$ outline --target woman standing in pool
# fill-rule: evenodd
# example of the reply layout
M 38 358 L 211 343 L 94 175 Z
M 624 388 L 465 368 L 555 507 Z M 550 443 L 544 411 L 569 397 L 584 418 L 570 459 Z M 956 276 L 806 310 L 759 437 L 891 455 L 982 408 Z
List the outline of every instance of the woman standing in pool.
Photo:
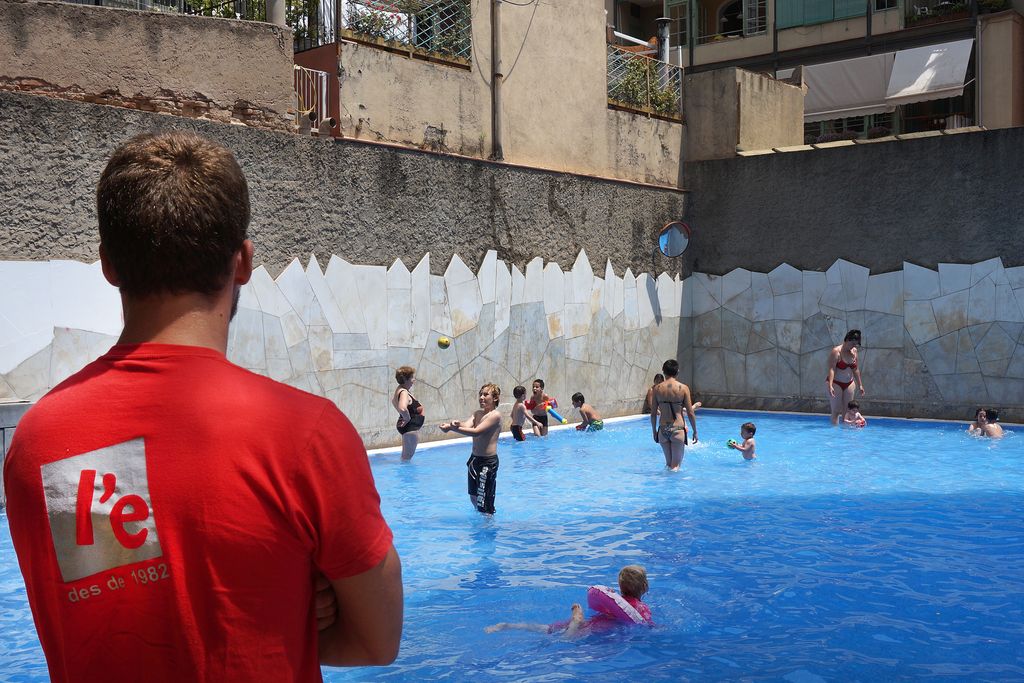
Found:
M 856 329 L 850 329 L 846 335 L 842 344 L 833 348 L 830 352 L 828 363 L 828 371 L 826 379 L 831 409 L 831 422 L 833 426 L 838 425 L 841 416 L 845 411 L 849 403 L 854 400 L 855 391 L 852 384 L 856 383 L 859 393 L 863 396 L 865 392 L 861 378 L 861 373 L 858 363 L 859 358 L 858 349 L 861 345 L 861 331 Z
M 697 431 L 695 413 L 689 387 L 677 380 L 679 366 L 677 360 L 669 359 L 663 365 L 664 381 L 653 387 L 652 396 L 651 424 L 655 441 L 661 445 L 665 456 L 666 466 L 670 471 L 679 471 L 684 455 L 685 446 L 689 441 L 684 415 L 688 418 L 692 427 L 692 442 L 697 443 Z M 660 428 L 658 421 L 660 416 Z
M 423 407 L 410 392 L 415 380 L 415 368 L 408 366 L 402 366 L 396 372 L 395 377 L 398 384 L 391 402 L 400 415 L 396 425 L 396 429 L 402 437 L 402 461 L 407 461 L 412 459 L 418 444 L 418 433 L 424 422 Z

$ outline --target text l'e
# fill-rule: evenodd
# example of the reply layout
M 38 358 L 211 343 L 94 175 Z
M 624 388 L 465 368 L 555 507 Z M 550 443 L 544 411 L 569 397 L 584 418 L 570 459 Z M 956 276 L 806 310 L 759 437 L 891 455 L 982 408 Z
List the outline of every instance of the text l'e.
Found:
M 149 507 L 143 498 L 134 494 L 120 496 L 114 504 L 109 515 L 112 532 L 119 543 L 126 548 L 134 549 L 139 547 L 145 542 L 149 529 L 144 527 L 134 533 L 129 533 L 124 524 L 131 522 L 141 522 L 149 517 Z M 92 469 L 81 470 L 76 505 L 76 544 L 81 545 L 94 545 L 94 538 L 92 512 L 97 471 Z M 105 503 L 114 493 L 116 486 L 116 474 L 106 473 L 102 477 L 103 491 L 98 503 Z

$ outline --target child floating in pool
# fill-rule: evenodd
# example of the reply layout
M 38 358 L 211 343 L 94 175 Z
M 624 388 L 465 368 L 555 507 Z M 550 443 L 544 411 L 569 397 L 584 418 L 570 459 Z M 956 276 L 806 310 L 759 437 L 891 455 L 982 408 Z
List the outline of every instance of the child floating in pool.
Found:
M 516 386 L 512 392 L 516 400 L 511 413 L 511 433 L 516 441 L 525 441 L 525 436 L 523 430 L 523 426 L 528 420 L 534 428 L 538 428 L 542 425 L 527 411 L 523 400 L 526 394 L 526 389 L 522 386 Z
M 648 592 L 649 587 L 645 568 L 639 565 L 629 565 L 621 569 L 618 576 L 619 593 L 602 586 L 592 586 L 588 591 L 588 606 L 598 613 L 586 620 L 581 605 L 575 602 L 571 607 L 571 619 L 547 625 L 531 623 L 513 623 L 503 622 L 489 626 L 483 630 L 488 633 L 512 629 L 526 630 L 544 633 L 558 633 L 568 638 L 588 632 L 607 630 L 619 624 L 653 625 L 651 610 L 641 599 Z
M 496 477 L 499 465 L 497 454 L 497 444 L 501 426 L 501 416 L 497 409 L 500 397 L 500 388 L 492 382 L 481 387 L 478 398 L 480 407 L 467 421 L 472 424 L 468 427 L 458 420 L 441 424 L 440 429 L 444 432 L 454 431 L 460 434 L 473 437 L 472 455 L 467 462 L 467 481 L 470 500 L 479 512 L 490 514 L 495 512 L 494 502 L 496 493 Z
M 843 425 L 849 427 L 862 427 L 866 426 L 866 420 L 859 412 L 859 405 L 857 401 L 850 401 L 848 404 L 848 408 L 843 417 Z
M 731 440 L 727 443 L 728 447 L 735 449 L 741 452 L 744 459 L 749 461 L 756 458 L 756 446 L 754 436 L 756 432 L 756 425 L 750 421 L 741 425 L 740 432 L 741 437 L 743 440 L 741 444 Z
M 575 428 L 580 431 L 598 431 L 603 429 L 604 424 L 598 412 L 590 405 L 586 403 L 583 393 L 578 392 L 572 395 L 572 403 L 575 408 L 579 410 L 582 420 Z

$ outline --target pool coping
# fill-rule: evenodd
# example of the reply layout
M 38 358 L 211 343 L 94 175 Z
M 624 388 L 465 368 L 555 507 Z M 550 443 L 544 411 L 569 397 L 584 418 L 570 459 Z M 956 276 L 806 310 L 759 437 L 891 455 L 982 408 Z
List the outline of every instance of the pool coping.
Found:
M 775 415 L 787 415 L 809 417 L 828 417 L 828 413 L 813 413 L 793 411 L 770 411 L 727 408 L 714 408 L 701 406 L 700 412 L 746 413 L 763 413 Z M 931 418 L 899 417 L 880 417 L 869 417 L 873 421 L 899 421 L 923 423 L 956 424 L 966 425 L 970 420 L 954 420 Z M 441 439 L 420 443 L 417 447 L 417 452 L 423 450 L 445 446 L 471 443 L 472 437 L 464 436 L 450 439 Z M 400 454 L 402 449 L 400 445 L 367 450 L 368 455 L 381 455 Z M 623 422 L 645 417 L 650 414 L 644 413 L 606 418 L 602 421 L 606 424 L 617 422 Z M 561 425 L 553 425 L 549 427 L 549 432 L 560 431 L 575 429 L 577 422 Z M 499 440 L 507 440 L 512 436 L 510 431 L 502 431 L 499 436 Z M 1020 428 L 1024 426 L 1017 423 L 999 423 L 1005 426 Z

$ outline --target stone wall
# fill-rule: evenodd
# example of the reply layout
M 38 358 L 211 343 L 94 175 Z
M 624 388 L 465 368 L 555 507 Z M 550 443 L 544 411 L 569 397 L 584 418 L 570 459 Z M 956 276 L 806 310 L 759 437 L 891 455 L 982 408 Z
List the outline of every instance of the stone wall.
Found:
M 692 316 L 693 386 L 706 405 L 720 407 L 828 412 L 825 382 L 829 349 L 840 343 L 849 328 L 864 331 L 860 365 L 867 395 L 859 399 L 864 415 L 914 416 L 968 420 L 978 405 L 1000 408 L 1003 421 L 1024 422 L 1024 266 L 1005 268 L 998 258 L 971 265 L 940 263 L 935 271 L 904 262 L 902 270 L 871 275 L 867 268 L 840 259 L 825 272 L 798 270 L 786 263 L 765 274 L 737 268 L 722 276 L 697 274 L 685 280 L 683 316 Z
M 63 98 L 187 116 L 239 122 L 275 129 L 292 129 L 293 119 L 289 111 L 293 100 L 291 31 L 270 24 L 107 8 L 86 5 L 18 0 L 0 0 L 0 90 L 30 91 Z M 60 129 L 63 134 L 79 128 L 70 122 Z
M 275 276 L 296 257 L 334 253 L 356 263 L 389 266 L 396 257 L 414 265 L 429 251 L 437 275 L 458 251 L 474 269 L 488 249 L 495 249 L 501 259 L 522 269 L 538 254 L 569 269 L 583 247 L 596 264 L 611 260 L 617 268 L 641 272 L 677 272 L 682 262 L 661 257 L 653 245 L 662 225 L 683 215 L 685 192 L 366 143 L 322 139 L 0 91 L 0 165 L 5 171 L 5 182 L 0 183 L 0 205 L 7 209 L 0 218 L 0 260 L 71 259 L 91 263 L 99 257 L 94 203 L 95 187 L 108 156 L 119 143 L 140 132 L 173 129 L 192 130 L 226 144 L 236 154 L 248 178 L 253 212 L 251 231 L 257 258 Z
M 688 220 L 694 232 L 685 259 L 689 270 L 721 275 L 737 267 L 766 272 L 785 262 L 805 270 L 825 270 L 838 259 L 849 259 L 879 273 L 901 269 L 904 260 L 933 269 L 940 262 L 974 263 L 999 256 L 1007 266 L 1024 265 L 1024 193 L 1021 189 L 1020 170 L 1024 152 L 1024 128 L 921 137 L 885 142 L 690 163 L 685 168 L 689 190 Z
M 648 384 L 665 359 L 677 355 L 683 284 L 665 273 L 616 276 L 610 262 L 596 276 L 585 251 L 579 253 L 570 271 L 536 257 L 523 270 L 505 263 L 493 250 L 486 252 L 476 273 L 456 254 L 444 269 L 444 275 L 431 275 L 433 258 L 428 254 L 410 271 L 400 259 L 389 267 L 355 264 L 333 255 L 322 269 L 315 257 L 305 267 L 296 259 L 275 279 L 261 266 L 244 289 L 230 335 L 228 358 L 242 366 L 334 401 L 351 418 L 369 447 L 397 443 L 396 414 L 389 402 L 395 387 L 394 372 L 401 364 L 417 367 L 416 397 L 427 407 L 423 438 L 439 438 L 439 422 L 463 418 L 475 408 L 477 391 L 487 381 L 501 386 L 503 409 L 507 416 L 514 386 L 544 378 L 547 392 L 561 400 L 563 416 L 571 417 L 570 395 L 581 390 L 606 416 L 638 413 Z M 48 262 L 0 262 L 0 321 L 9 321 L 14 327 L 0 330 L 0 401 L 34 400 L 114 344 L 121 325 L 118 294 L 103 278 L 98 266 L 52 260 Z M 451 347 L 443 350 L 436 342 L 441 335 L 452 339 Z

